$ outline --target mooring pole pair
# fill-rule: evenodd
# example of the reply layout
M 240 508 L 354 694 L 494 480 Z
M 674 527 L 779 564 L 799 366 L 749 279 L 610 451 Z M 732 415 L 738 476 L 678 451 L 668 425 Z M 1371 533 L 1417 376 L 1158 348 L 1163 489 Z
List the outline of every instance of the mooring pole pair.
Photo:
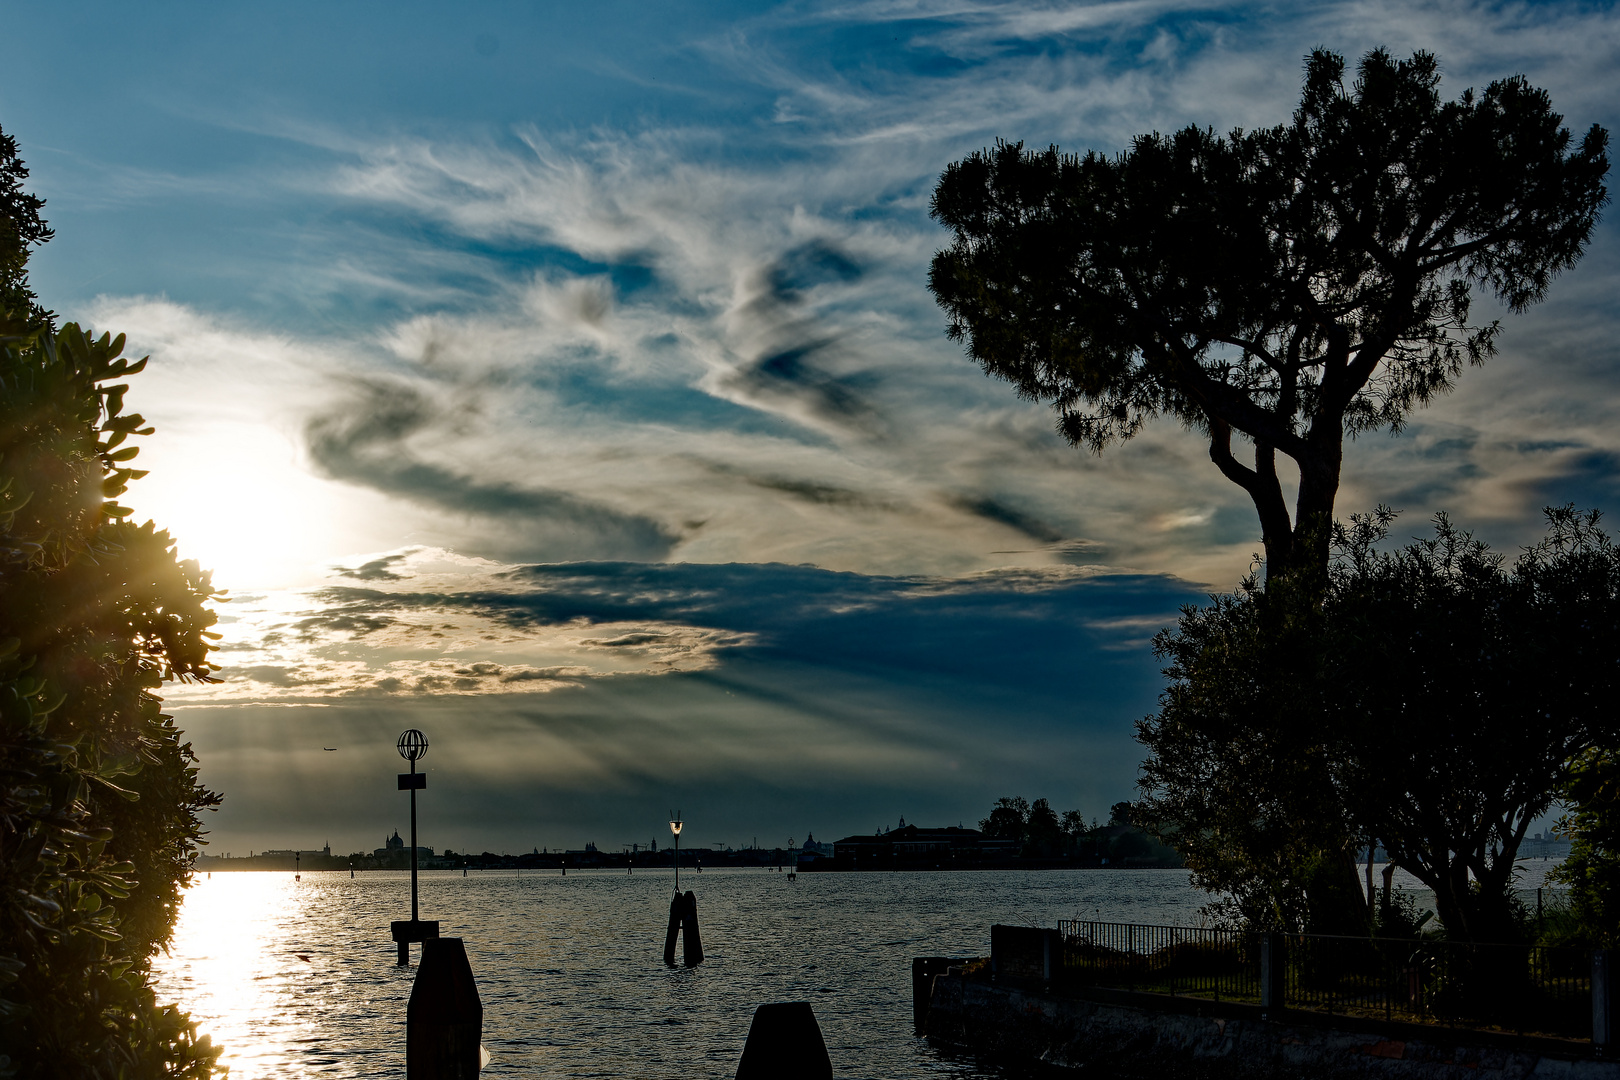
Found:
M 429 744 L 424 734 L 416 729 L 409 729 L 402 733 L 396 745 L 400 755 L 410 763 L 410 772 L 398 775 L 398 789 L 410 791 L 410 829 L 411 917 L 409 921 L 395 921 L 391 923 L 392 938 L 398 945 L 398 966 L 409 966 L 409 944 L 439 937 L 439 925 L 437 921 L 423 921 L 419 920 L 417 831 L 416 812 L 416 791 L 426 787 L 427 775 L 416 773 L 416 761 L 425 756 Z

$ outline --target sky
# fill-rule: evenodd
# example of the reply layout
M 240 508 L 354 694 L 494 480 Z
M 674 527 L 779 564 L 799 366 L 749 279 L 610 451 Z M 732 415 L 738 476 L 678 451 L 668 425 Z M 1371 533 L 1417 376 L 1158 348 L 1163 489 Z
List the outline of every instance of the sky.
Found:
M 929 195 L 945 165 L 1000 138 L 1115 153 L 1142 131 L 1275 125 L 1290 116 L 1309 50 L 1436 52 L 1447 98 L 1515 73 L 1546 89 L 1574 132 L 1620 121 L 1620 20 L 1610 3 L 933 3 L 19 5 L 7 14 L 16 49 L 0 79 L 0 126 L 16 137 L 57 237 L 32 259 L 32 285 L 61 318 L 128 335 L 130 352 L 153 357 L 127 398 L 155 424 L 127 503 L 165 527 L 227 587 L 218 685 L 172 688 L 167 699 L 225 805 L 209 819 L 214 852 L 297 846 L 369 851 L 408 820 L 392 741 L 407 726 L 429 734 L 421 843 L 467 851 L 665 843 L 667 810 L 681 808 L 690 843 L 771 846 L 911 823 L 972 825 L 1000 795 L 1021 794 L 1096 817 L 1132 793 L 1141 752 L 1131 734 L 1162 688 L 1150 640 L 1184 606 L 1237 585 L 1260 541 L 1247 497 L 1216 474 L 1199 439 L 1164 420 L 1098 458 L 1065 445 L 1044 405 L 1023 401 L 964 357 L 926 289 L 926 266 L 947 235 L 927 217 Z M 1582 261 L 1528 314 L 1506 315 L 1499 355 L 1398 433 L 1364 435 L 1348 446 L 1339 514 L 1390 504 L 1410 536 L 1439 510 L 1509 552 L 1536 538 L 1544 505 L 1613 508 L 1619 457 L 1620 249 L 1611 212 Z

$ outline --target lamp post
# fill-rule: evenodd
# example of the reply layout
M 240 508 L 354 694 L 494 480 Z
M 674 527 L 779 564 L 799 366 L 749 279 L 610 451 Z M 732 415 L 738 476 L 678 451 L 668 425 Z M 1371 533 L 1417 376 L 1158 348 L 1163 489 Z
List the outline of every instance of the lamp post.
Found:
M 416 761 L 425 756 L 429 744 L 424 734 L 416 729 L 409 729 L 402 733 L 396 745 L 400 755 L 410 763 L 410 773 L 399 776 L 400 787 L 410 791 L 410 825 L 411 843 L 410 856 L 411 878 L 411 920 L 414 924 L 418 920 L 418 869 L 416 803 L 416 789 L 425 788 L 426 776 L 416 774 Z
M 410 763 L 410 773 L 398 775 L 398 789 L 410 791 L 410 820 L 411 918 L 408 922 L 396 921 L 391 924 L 393 938 L 398 945 L 400 966 L 406 966 L 409 961 L 409 943 L 438 937 L 438 923 L 434 921 L 424 923 L 419 920 L 417 832 L 416 823 L 416 791 L 426 787 L 426 776 L 416 772 L 416 761 L 424 757 L 429 745 L 426 736 L 418 729 L 408 729 L 400 735 L 396 745 L 399 754 Z
M 679 894 L 679 839 L 684 823 L 681 819 L 678 811 L 671 813 L 669 826 L 674 839 L 675 892 Z

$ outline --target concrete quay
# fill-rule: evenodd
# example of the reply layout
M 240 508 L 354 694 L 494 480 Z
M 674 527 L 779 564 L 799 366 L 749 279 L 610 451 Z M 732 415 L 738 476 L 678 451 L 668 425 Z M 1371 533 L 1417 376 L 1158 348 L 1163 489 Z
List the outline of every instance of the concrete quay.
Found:
M 1620 1080 L 1620 1062 L 1599 1057 L 1590 1043 L 1290 1011 L 1263 1012 L 1259 1007 L 1161 995 L 1094 989 L 1056 989 L 1036 981 L 993 978 L 985 971 L 964 974 L 960 962 L 926 957 L 913 964 L 917 1030 L 933 1043 L 979 1055 L 1124 1080 L 1293 1080 L 1529 1080 Z

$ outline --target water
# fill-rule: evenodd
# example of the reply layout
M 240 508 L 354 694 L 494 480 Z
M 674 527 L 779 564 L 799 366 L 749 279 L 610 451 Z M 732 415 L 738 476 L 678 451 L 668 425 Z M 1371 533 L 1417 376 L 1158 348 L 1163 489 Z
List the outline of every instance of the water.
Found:
M 1190 888 L 1185 870 L 1118 870 L 805 874 L 798 878 L 751 868 L 683 874 L 682 885 L 696 893 L 706 961 L 695 969 L 664 967 L 662 953 L 671 884 L 669 873 L 620 871 L 428 872 L 421 874 L 421 915 L 441 922 L 441 934 L 464 938 L 484 1006 L 490 1077 L 732 1078 L 754 1009 L 762 1001 L 809 1000 L 815 1009 L 838 1077 L 968 1080 L 1002 1076 L 995 1068 L 929 1046 L 912 1036 L 910 959 L 919 955 L 987 956 L 992 923 L 1050 926 L 1068 918 L 1195 926 L 1207 895 Z M 402 1077 L 405 1009 L 415 968 L 399 969 L 388 923 L 409 914 L 409 873 L 306 873 L 223 872 L 198 878 L 186 895 L 172 952 L 157 963 L 161 999 L 177 999 L 225 1051 L 234 1080 L 293 1077 Z M 1519 882 L 1530 904 L 1548 863 L 1523 862 Z M 1426 907 L 1433 899 L 1402 871 L 1395 882 Z
M 484 1007 L 484 1042 L 492 1056 L 487 1076 L 654 1078 L 733 1077 L 755 1006 L 765 1001 L 811 1001 L 838 1077 L 963 1079 L 1001 1075 L 988 1066 L 929 1047 L 912 1036 L 910 959 L 920 955 L 987 956 L 991 923 L 1054 926 L 1060 917 L 1193 925 L 1205 896 L 1189 887 L 1184 870 L 1132 870 L 806 874 L 798 877 L 752 869 L 683 874 L 682 886 L 696 892 L 706 963 L 694 969 L 664 967 L 662 953 L 671 884 L 668 872 L 558 871 L 423 873 L 420 886 L 422 917 L 440 919 L 442 935 L 464 937 Z M 409 873 L 307 873 L 296 883 L 290 873 L 223 872 L 199 877 L 186 896 L 172 952 L 157 963 L 162 1000 L 177 999 L 224 1050 L 234 1080 L 293 1077 L 402 1077 L 405 1009 L 415 968 L 399 970 L 387 923 L 409 915 Z

